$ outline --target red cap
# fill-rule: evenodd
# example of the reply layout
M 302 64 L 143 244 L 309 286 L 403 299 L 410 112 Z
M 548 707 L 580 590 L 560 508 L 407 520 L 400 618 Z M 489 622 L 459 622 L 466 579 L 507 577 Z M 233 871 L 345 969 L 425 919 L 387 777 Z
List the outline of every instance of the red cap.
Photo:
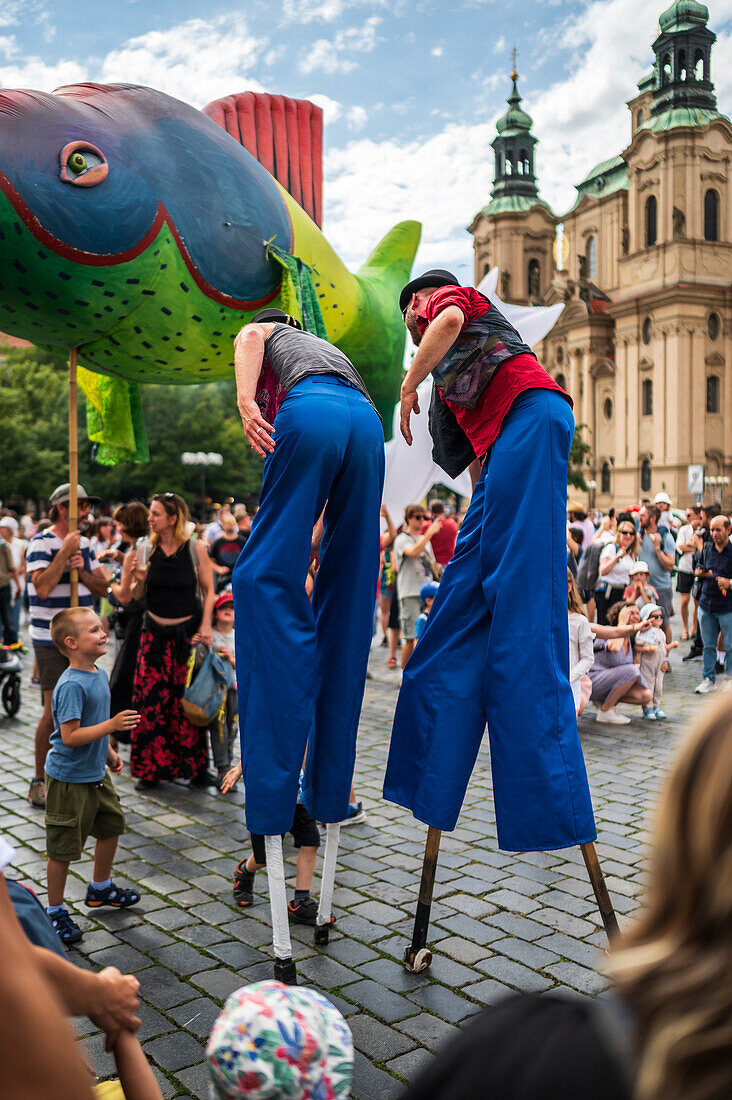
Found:
M 215 605 L 215 610 L 218 610 L 223 607 L 229 604 L 234 605 L 233 597 L 231 592 L 225 592 L 216 600 Z

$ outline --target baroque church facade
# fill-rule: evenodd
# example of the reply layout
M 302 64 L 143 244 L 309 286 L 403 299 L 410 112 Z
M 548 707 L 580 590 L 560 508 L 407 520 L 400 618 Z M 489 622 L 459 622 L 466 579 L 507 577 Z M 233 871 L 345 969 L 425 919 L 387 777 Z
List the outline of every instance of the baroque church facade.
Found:
M 540 197 L 534 167 L 535 143 L 530 116 L 522 109 L 515 70 L 508 109 L 498 122 L 494 143 L 495 175 L 491 200 L 468 228 L 474 239 L 476 285 L 493 265 L 500 269 L 500 297 L 515 304 L 566 304 L 556 325 L 535 352 L 545 367 L 573 396 L 576 420 L 590 446 L 588 505 L 603 508 L 626 505 L 664 489 L 678 507 L 694 501 L 686 483 L 689 464 L 704 465 L 707 478 L 706 500 L 722 500 L 729 512 L 732 500 L 732 440 L 732 192 L 728 181 L 732 147 L 732 123 L 719 112 L 711 75 L 713 35 L 706 6 L 691 0 L 676 0 L 660 18 L 653 71 L 638 84 L 638 94 L 629 101 L 630 142 L 621 153 L 596 166 L 577 186 L 577 198 L 570 211 L 558 217 Z

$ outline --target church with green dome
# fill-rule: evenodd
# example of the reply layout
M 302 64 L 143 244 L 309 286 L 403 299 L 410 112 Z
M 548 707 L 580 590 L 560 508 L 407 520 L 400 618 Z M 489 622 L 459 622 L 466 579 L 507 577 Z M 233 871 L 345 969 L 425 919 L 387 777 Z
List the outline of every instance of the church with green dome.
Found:
M 501 298 L 519 304 L 565 304 L 558 323 L 536 352 L 542 363 L 573 396 L 576 419 L 591 447 L 588 504 L 599 507 L 621 506 L 664 490 L 679 507 L 689 502 L 687 466 L 702 463 L 710 479 L 707 499 L 721 499 L 728 513 L 732 506 L 732 450 L 732 196 L 728 184 L 732 145 L 732 123 L 719 109 L 712 77 L 713 34 L 707 7 L 695 0 L 677 0 L 660 16 L 652 69 L 629 102 L 630 138 L 628 146 L 594 167 L 576 186 L 576 201 L 566 214 L 555 213 L 541 197 L 535 161 L 537 140 L 530 115 L 523 109 L 515 70 L 507 110 L 498 121 L 494 142 L 495 171 L 491 198 L 468 228 L 474 239 L 476 284 L 491 267 L 499 267 Z

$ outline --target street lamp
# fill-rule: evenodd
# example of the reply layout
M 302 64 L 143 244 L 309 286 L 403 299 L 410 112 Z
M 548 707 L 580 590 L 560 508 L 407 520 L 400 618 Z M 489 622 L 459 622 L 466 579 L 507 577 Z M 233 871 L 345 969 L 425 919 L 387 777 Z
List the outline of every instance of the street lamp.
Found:
M 201 494 L 202 498 L 201 509 L 201 516 L 202 522 L 206 522 L 206 470 L 208 466 L 221 466 L 223 463 L 223 457 L 220 453 L 214 452 L 183 452 L 180 459 L 185 466 L 201 466 Z

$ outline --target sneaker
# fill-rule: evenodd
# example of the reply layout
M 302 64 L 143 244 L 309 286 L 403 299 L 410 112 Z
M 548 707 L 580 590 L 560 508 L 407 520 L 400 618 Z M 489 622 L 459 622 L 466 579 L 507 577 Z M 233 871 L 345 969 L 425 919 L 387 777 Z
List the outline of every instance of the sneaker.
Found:
M 83 933 L 79 926 L 73 920 L 68 912 L 64 907 L 52 914 L 48 914 L 49 919 L 54 929 L 62 943 L 66 946 L 74 944 L 80 941 L 83 937 Z
M 311 897 L 297 903 L 293 900 L 288 903 L 288 917 L 291 923 L 311 926 L 315 926 L 318 910 L 318 903 Z M 329 923 L 331 924 L 335 923 L 335 917 L 331 916 Z
M 95 908 L 106 906 L 117 909 L 124 909 L 138 904 L 142 896 L 134 889 L 118 887 L 113 881 L 109 887 L 102 890 L 94 888 L 90 883 L 87 889 L 85 900 L 86 907 Z
M 45 809 L 46 805 L 44 780 L 37 777 L 32 779 L 29 788 L 27 799 L 31 805 L 36 808 Z
M 354 805 L 349 805 L 347 815 L 340 823 L 341 826 L 347 826 L 366 822 L 367 818 L 362 802 L 360 801 Z
M 704 677 L 694 690 L 699 694 L 706 694 L 715 691 L 717 686 L 715 681 L 708 677 Z
M 656 720 L 658 716 L 656 713 L 655 708 L 651 706 L 651 707 L 642 707 L 643 714 L 643 718 L 649 720 Z
M 190 787 L 205 788 L 212 787 L 217 788 L 219 785 L 219 780 L 217 776 L 208 771 L 204 771 L 190 780 Z
M 253 886 L 255 873 L 246 872 L 245 867 L 246 860 L 241 860 L 235 869 L 234 880 L 233 897 L 235 902 L 242 908 L 246 908 L 252 906 L 254 902 Z
M 667 718 L 667 714 L 657 706 L 654 706 L 655 717 L 659 720 Z
M 632 719 L 619 713 L 614 706 L 605 711 L 599 710 L 596 716 L 596 721 L 600 723 L 613 724 L 629 724 Z

